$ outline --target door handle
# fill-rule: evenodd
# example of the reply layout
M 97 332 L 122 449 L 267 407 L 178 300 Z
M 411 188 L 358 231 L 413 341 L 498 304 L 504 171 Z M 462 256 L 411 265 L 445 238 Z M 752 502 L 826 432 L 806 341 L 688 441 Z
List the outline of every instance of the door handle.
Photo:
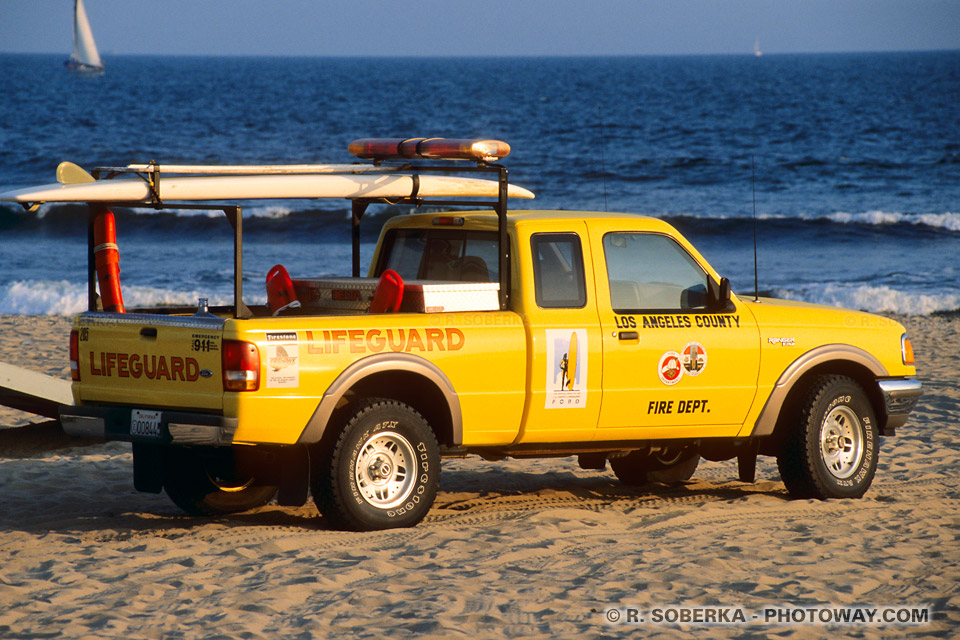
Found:
M 639 339 L 639 333 L 636 331 L 622 331 L 618 333 L 618 339 L 622 341 L 635 340 Z
M 151 338 L 156 338 L 158 334 L 157 329 L 153 327 L 145 327 L 140 329 L 140 336 Z

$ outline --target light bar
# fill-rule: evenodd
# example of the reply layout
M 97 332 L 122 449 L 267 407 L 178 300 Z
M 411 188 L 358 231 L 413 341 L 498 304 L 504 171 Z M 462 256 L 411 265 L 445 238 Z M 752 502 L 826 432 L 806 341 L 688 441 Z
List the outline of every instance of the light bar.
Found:
M 352 141 L 348 147 L 350 153 L 362 159 L 375 160 L 405 159 L 464 160 L 490 162 L 505 158 L 510 152 L 510 147 L 507 143 L 496 140 L 474 139 L 420 138 L 405 139 L 401 138 L 365 138 Z

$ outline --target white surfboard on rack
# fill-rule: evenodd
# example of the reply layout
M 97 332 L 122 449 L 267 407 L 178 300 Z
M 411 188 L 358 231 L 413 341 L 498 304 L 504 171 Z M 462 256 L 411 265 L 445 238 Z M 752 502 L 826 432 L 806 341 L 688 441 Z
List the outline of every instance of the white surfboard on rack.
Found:
M 273 165 L 276 170 L 256 175 L 221 175 L 228 174 L 250 173 L 251 168 L 230 166 L 226 172 L 215 167 L 205 167 L 219 175 L 165 176 L 161 170 L 155 194 L 162 202 L 227 201 L 263 199 L 370 198 L 409 198 L 477 197 L 498 198 L 499 184 L 494 180 L 440 175 L 382 173 L 384 169 L 370 165 L 315 165 L 324 169 L 309 173 L 302 170 L 292 173 L 281 173 L 281 166 Z M 58 178 L 68 182 L 43 185 L 0 193 L 0 200 L 25 204 L 60 202 L 77 202 L 152 203 L 151 188 L 144 179 L 124 177 L 98 180 L 84 179 L 85 172 L 74 165 L 67 165 L 67 170 L 58 170 Z M 508 185 L 508 198 L 534 199 L 532 191 L 515 185 Z M 334 167 L 341 173 L 325 173 Z

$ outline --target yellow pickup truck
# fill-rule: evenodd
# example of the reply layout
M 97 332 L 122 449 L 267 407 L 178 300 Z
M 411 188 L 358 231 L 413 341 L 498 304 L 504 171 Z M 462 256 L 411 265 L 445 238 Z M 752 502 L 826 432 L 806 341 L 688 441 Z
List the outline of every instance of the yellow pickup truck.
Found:
M 238 283 L 234 306 L 125 311 L 110 298 L 109 250 L 91 238 L 90 310 L 76 317 L 70 344 L 75 406 L 63 409 L 61 420 L 68 433 L 132 442 L 137 490 L 166 493 L 188 513 L 214 515 L 254 508 L 275 498 L 283 505 L 301 505 L 311 493 L 322 515 L 338 527 L 362 530 L 416 525 L 427 513 L 437 492 L 441 456 L 475 454 L 487 459 L 577 456 L 582 468 L 611 469 L 623 483 L 674 482 L 690 478 L 700 460 L 738 459 L 740 479 L 753 481 L 757 455 L 774 456 L 790 495 L 808 498 L 857 498 L 869 488 L 877 467 L 880 439 L 903 425 L 921 393 L 909 340 L 899 323 L 867 313 L 766 298 L 741 298 L 675 228 L 658 219 L 630 214 L 560 211 L 507 211 L 507 172 L 488 155 L 467 157 L 496 176 L 479 210 L 405 214 L 385 223 L 366 277 L 361 278 L 355 233 L 354 274 L 338 279 L 271 270 L 268 305 L 246 305 Z M 403 148 L 409 141 L 375 139 L 355 142 L 350 149 L 380 168 L 399 158 L 402 176 L 421 176 L 408 195 L 387 197 L 390 202 L 457 204 L 450 184 L 425 196 L 436 161 L 465 159 L 450 149 L 433 154 Z M 163 206 L 163 167 L 139 168 L 141 182 L 159 182 L 152 205 Z M 235 232 L 237 278 L 242 274 L 242 214 L 225 206 Z M 352 196 L 355 231 L 368 205 L 385 199 L 364 193 Z M 91 225 L 108 211 L 101 203 L 91 202 Z

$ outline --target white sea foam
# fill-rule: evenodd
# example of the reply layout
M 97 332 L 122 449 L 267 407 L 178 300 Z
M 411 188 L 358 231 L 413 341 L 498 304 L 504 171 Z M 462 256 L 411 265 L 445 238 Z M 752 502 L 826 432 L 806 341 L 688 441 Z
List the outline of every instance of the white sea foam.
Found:
M 852 285 L 828 283 L 806 285 L 796 289 L 775 289 L 773 294 L 777 297 L 833 306 L 863 310 L 878 313 L 894 313 L 910 315 L 926 315 L 939 311 L 950 311 L 960 308 L 960 293 L 948 293 L 941 295 L 899 291 L 887 286 Z
M 852 213 L 839 211 L 832 213 L 804 213 L 796 215 L 789 215 L 774 213 L 759 213 L 757 217 L 761 220 L 787 220 L 796 219 L 808 221 L 826 220 L 840 224 L 855 224 L 879 226 L 907 225 L 922 226 L 954 232 L 960 232 L 960 213 L 951 212 L 910 214 L 899 212 L 889 212 L 877 210 L 864 211 L 866 212 Z M 740 216 L 734 215 L 707 216 L 711 219 L 736 219 L 749 218 L 749 215 Z
M 947 213 L 906 214 L 898 212 L 887 212 L 875 210 L 859 213 L 836 212 L 822 217 L 838 223 L 875 225 L 879 226 L 884 225 L 908 224 L 943 229 L 960 233 L 960 213 L 945 212 Z
M 85 284 L 62 281 L 15 281 L 0 287 L 0 314 L 27 315 L 72 315 L 87 309 L 87 288 Z M 212 292 L 207 290 L 175 291 L 153 287 L 131 286 L 124 287 L 122 293 L 126 307 L 184 306 L 195 305 L 199 297 L 206 297 L 210 305 L 229 305 L 233 302 L 232 292 Z M 244 299 L 248 304 L 260 304 L 265 302 L 266 296 L 245 294 Z

